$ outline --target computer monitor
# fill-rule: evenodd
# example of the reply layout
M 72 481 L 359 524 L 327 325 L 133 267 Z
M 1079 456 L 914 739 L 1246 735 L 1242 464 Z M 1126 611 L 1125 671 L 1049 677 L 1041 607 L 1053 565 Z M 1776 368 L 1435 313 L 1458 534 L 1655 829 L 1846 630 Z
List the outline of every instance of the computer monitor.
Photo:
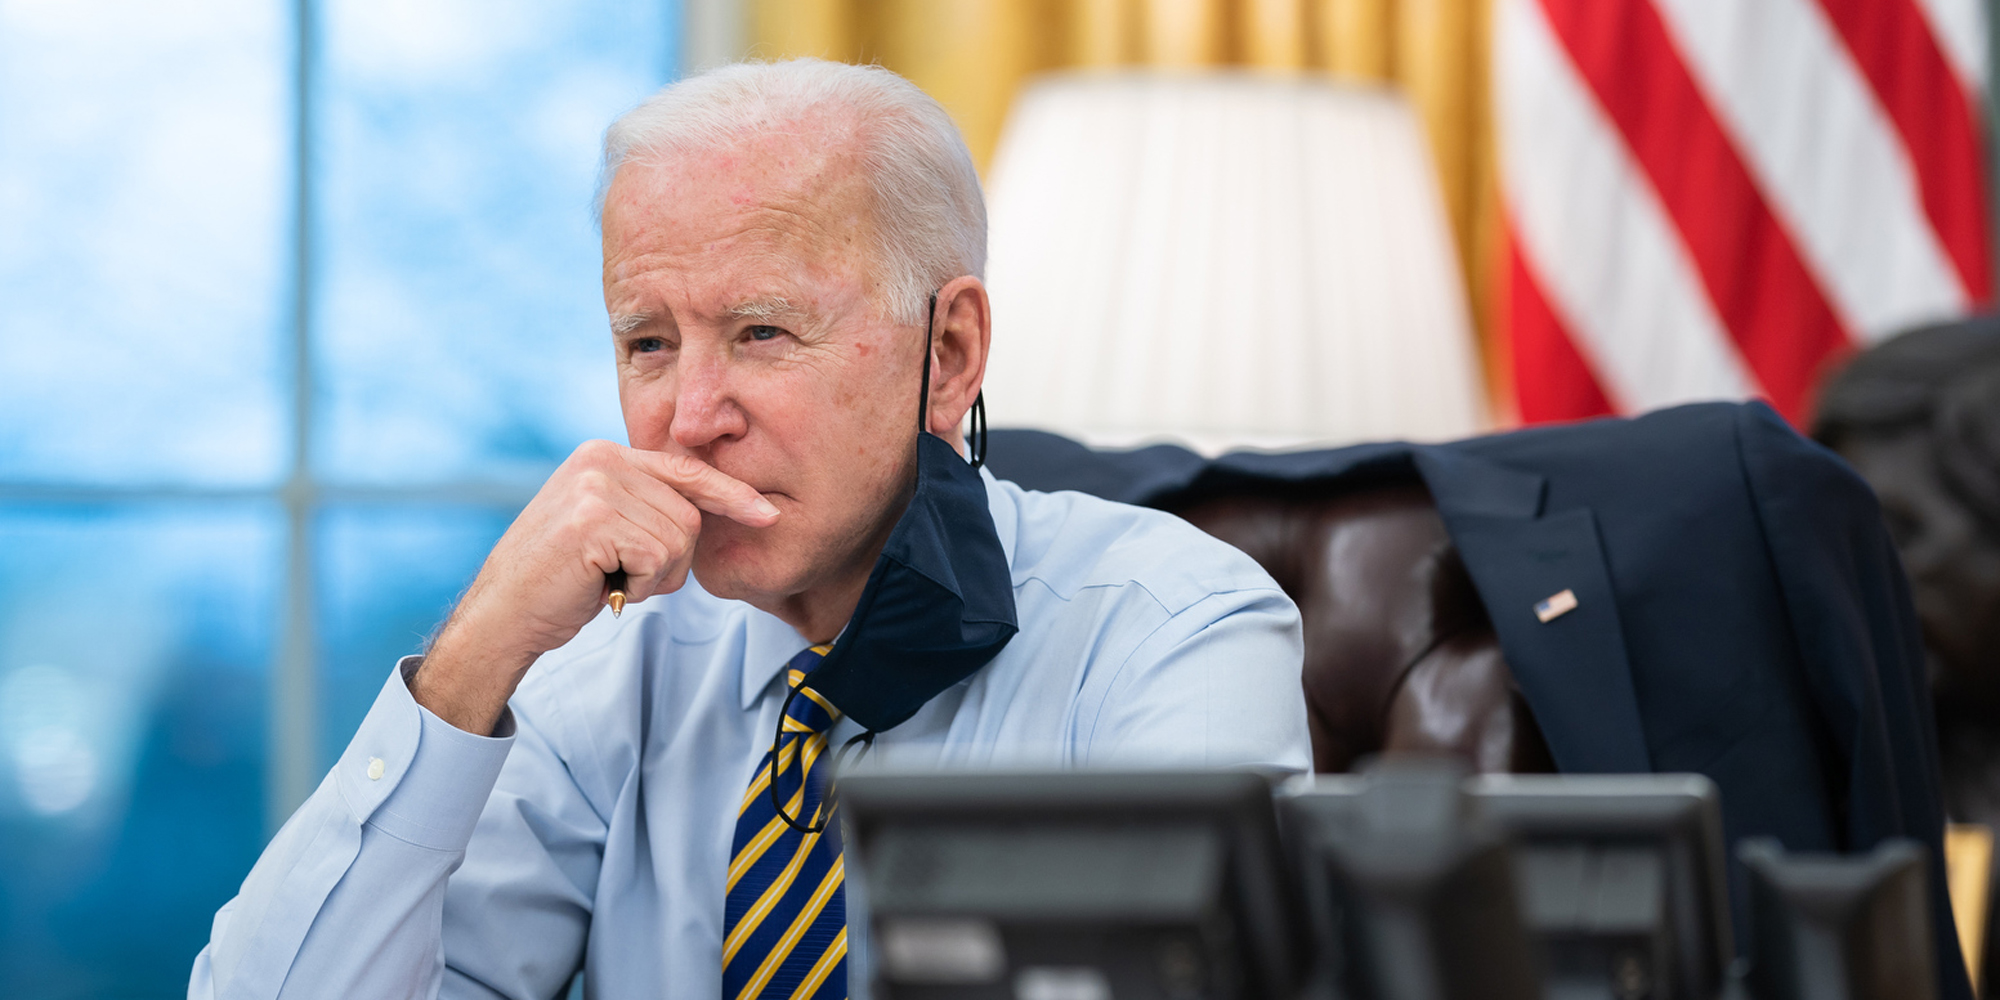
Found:
M 1912 840 L 1897 838 L 1881 842 L 1871 853 L 1850 855 L 1790 854 L 1774 839 L 1762 838 L 1744 841 L 1737 851 L 1748 875 L 1753 963 L 1747 981 L 1757 1000 L 1933 1000 L 1938 992 L 1924 847 Z
M 1714 784 L 1700 775 L 1486 775 L 1471 779 L 1467 786 L 1484 815 L 1506 830 L 1512 841 L 1525 921 L 1543 945 L 1543 963 L 1551 998 L 1614 998 L 1618 1000 L 1708 1000 L 1723 991 L 1733 957 L 1718 795 Z
M 1498 830 L 1480 818 L 1465 785 L 1465 768 L 1453 760 L 1434 758 L 1388 758 L 1357 775 L 1320 776 L 1309 789 L 1280 798 L 1280 811 L 1313 912 L 1317 940 L 1314 993 L 1352 1000 L 1543 1000 L 1537 949 L 1522 922 L 1508 846 Z
M 1711 1000 L 1723 990 L 1733 958 L 1718 803 L 1714 784 L 1697 775 L 1498 775 L 1465 777 L 1462 767 L 1435 760 L 1385 758 L 1358 774 L 1325 776 L 1279 804 L 1298 841 L 1319 841 L 1328 888 L 1339 936 L 1321 947 L 1342 964 L 1333 977 L 1350 997 L 1542 995 L 1558 1000 Z M 1492 940 L 1516 941 L 1523 930 L 1538 946 L 1538 983 L 1528 986 Z M 1493 872 L 1495 856 L 1511 857 L 1511 881 Z M 1517 901 L 1509 914 L 1497 901 L 1510 893 Z
M 1249 772 L 1073 772 L 1046 773 L 861 773 L 841 777 L 837 791 L 848 844 L 846 856 L 865 902 L 874 993 L 880 1000 L 1221 1000 L 1292 997 L 1301 984 L 1308 943 L 1303 912 L 1279 838 L 1269 778 Z

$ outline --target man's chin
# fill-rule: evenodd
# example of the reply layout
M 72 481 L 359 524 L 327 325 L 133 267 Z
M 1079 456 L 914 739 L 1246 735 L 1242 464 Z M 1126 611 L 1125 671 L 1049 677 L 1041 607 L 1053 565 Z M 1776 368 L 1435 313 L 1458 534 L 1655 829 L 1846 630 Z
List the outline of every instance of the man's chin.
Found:
M 692 571 L 704 591 L 719 598 L 763 604 L 798 590 L 799 573 L 763 546 L 743 540 L 733 540 L 727 544 L 710 546 L 705 537 L 698 542 Z

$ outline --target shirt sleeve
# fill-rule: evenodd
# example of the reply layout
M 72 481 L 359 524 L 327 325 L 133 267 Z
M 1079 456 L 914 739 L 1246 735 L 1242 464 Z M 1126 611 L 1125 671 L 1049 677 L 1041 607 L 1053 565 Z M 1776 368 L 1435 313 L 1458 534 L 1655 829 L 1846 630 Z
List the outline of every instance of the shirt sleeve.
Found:
M 1138 642 L 1119 667 L 1089 729 L 1087 766 L 1248 767 L 1303 774 L 1311 769 L 1310 737 L 1301 678 L 1303 655 L 1301 620 L 1295 604 L 1279 589 L 1228 590 L 1207 596 L 1166 619 Z
M 550 852 L 575 854 L 571 841 L 592 836 L 592 823 L 537 827 L 523 820 L 517 797 L 500 795 L 495 787 L 547 782 L 547 772 L 566 773 L 539 732 L 529 732 L 512 710 L 503 716 L 496 737 L 482 737 L 457 729 L 415 703 L 406 684 L 421 660 L 411 656 L 397 666 L 337 764 L 269 844 L 234 898 L 215 916 L 210 943 L 196 959 L 188 994 L 193 998 L 340 997 L 551 996 L 577 967 L 588 916 L 580 906 L 546 908 L 539 914 L 564 926 L 552 933 L 549 919 L 509 921 L 507 937 L 468 942 L 459 934 L 448 882 L 472 858 L 480 871 L 512 867 L 538 897 L 575 901 L 577 879 Z M 484 982 L 458 968 L 460 957 L 448 942 L 466 946 L 469 965 L 483 969 L 499 954 L 548 969 L 533 982 Z M 595 817 L 571 781 L 535 785 L 554 815 Z

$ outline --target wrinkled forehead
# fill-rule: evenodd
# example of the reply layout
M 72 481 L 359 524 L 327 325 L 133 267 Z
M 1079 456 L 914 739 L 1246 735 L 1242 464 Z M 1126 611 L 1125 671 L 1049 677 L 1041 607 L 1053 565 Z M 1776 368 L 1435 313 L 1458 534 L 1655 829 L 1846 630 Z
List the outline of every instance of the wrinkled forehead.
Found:
M 791 230 L 816 242 L 859 242 L 869 234 L 875 200 L 855 129 L 834 123 L 789 122 L 712 143 L 636 155 L 619 168 L 607 190 L 604 221 L 608 252 L 614 232 L 627 238 L 640 233 L 710 235 L 709 229 L 764 225 Z

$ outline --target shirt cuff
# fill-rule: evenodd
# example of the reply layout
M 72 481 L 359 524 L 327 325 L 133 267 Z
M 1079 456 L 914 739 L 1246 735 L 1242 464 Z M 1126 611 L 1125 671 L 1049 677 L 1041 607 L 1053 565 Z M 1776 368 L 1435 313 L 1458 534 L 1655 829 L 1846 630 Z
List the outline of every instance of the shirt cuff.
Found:
M 421 664 L 421 657 L 405 657 L 397 666 L 336 767 L 338 783 L 357 820 L 404 841 L 443 852 L 464 850 L 513 744 L 514 722 L 511 711 L 504 712 L 493 737 L 480 736 L 458 729 L 417 704 L 409 693 L 407 680 Z

